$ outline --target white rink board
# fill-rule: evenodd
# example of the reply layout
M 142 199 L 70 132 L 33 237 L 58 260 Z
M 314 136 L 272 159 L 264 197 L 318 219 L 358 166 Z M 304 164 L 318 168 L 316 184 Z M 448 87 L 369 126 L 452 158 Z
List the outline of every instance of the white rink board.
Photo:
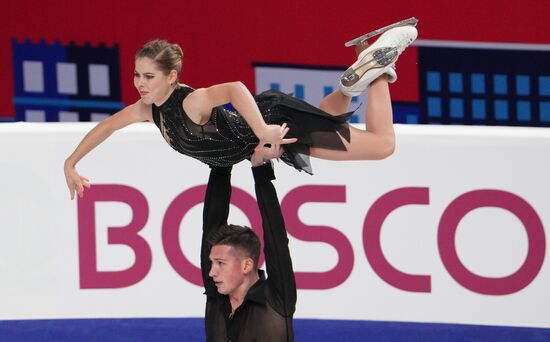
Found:
M 550 223 L 550 129 L 447 126 L 398 126 L 396 153 L 384 161 L 344 162 L 313 160 L 314 176 L 298 172 L 285 165 L 276 165 L 276 185 L 280 198 L 310 201 L 299 208 L 288 204 L 284 215 L 298 215 L 299 219 L 286 219 L 301 224 L 291 229 L 328 243 L 290 238 L 295 272 L 327 272 L 337 265 L 340 270 L 349 265 L 351 273 L 321 281 L 313 274 L 319 287 L 334 281 L 339 284 L 329 289 L 300 289 L 296 318 L 307 318 L 460 323 L 550 328 L 549 266 L 546 260 L 547 232 L 536 231 L 537 217 L 545 231 Z M 76 201 L 70 201 L 63 174 L 63 162 L 94 123 L 65 123 L 53 124 L 9 123 L 0 126 L 0 319 L 90 318 L 129 317 L 202 317 L 204 310 L 203 290 L 178 274 L 170 262 L 162 242 L 163 218 L 173 200 L 183 192 L 206 183 L 209 171 L 207 166 L 177 153 L 167 146 L 156 128 L 150 124 L 135 125 L 118 132 L 79 163 L 78 170 L 92 181 L 92 187 L 119 185 L 136 189 L 143 195 L 148 208 L 146 223 L 139 234 L 151 251 L 151 265 L 134 285 L 116 288 L 80 288 L 79 214 L 90 224 L 89 217 L 79 213 Z M 524 276 L 502 281 L 488 291 L 510 291 L 506 294 L 484 294 L 465 287 L 448 271 L 438 246 L 438 231 L 443 212 L 459 197 L 480 190 L 491 194 L 517 208 L 517 203 L 527 204 L 528 210 L 518 209 L 528 222 L 529 228 L 513 212 L 497 207 L 483 207 L 471 210 L 460 220 L 454 242 L 459 261 L 470 274 L 497 279 L 515 275 L 521 269 L 531 269 Z M 389 284 L 374 267 L 363 246 L 364 220 L 374 203 L 390 191 L 413 187 L 430 203 L 403 206 L 392 211 L 382 225 L 379 244 L 388 264 L 403 274 L 429 276 L 429 291 L 404 290 Z M 124 202 L 106 201 L 95 204 L 95 232 L 98 271 L 121 271 L 144 259 L 143 253 L 136 256 L 129 246 L 107 244 L 108 227 L 128 225 L 135 213 Z M 193 265 L 199 265 L 200 224 L 202 205 L 191 208 L 181 221 L 178 238 L 182 252 Z M 253 197 L 254 192 L 251 174 L 246 160 L 233 168 L 233 185 Z M 230 222 L 249 225 L 250 206 L 232 207 Z M 333 227 L 336 231 L 325 228 L 314 234 L 302 225 Z M 528 231 L 537 239 L 528 243 Z M 395 196 L 396 201 L 407 200 L 405 196 Z M 320 200 L 326 195 L 333 200 Z

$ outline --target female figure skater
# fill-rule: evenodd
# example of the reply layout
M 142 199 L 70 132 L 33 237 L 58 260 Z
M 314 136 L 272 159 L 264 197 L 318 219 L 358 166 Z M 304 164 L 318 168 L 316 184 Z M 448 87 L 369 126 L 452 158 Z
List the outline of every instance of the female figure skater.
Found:
M 180 152 L 195 158 L 211 166 L 226 167 L 250 157 L 254 150 L 267 145 L 277 147 L 283 144 L 284 152 L 280 159 L 296 168 L 311 173 L 309 156 L 332 160 L 363 160 L 382 159 L 392 154 L 395 142 L 390 94 L 388 84 L 396 81 L 394 64 L 400 54 L 417 37 L 416 19 L 412 18 L 370 33 L 351 42 L 357 46 L 358 59 L 340 78 L 340 88 L 323 99 L 319 108 L 286 94 L 271 90 L 253 97 L 246 87 L 240 82 L 223 83 L 206 88 L 194 89 L 178 82 L 184 54 L 178 45 L 159 40 L 149 42 L 136 54 L 134 84 L 140 95 L 141 99 L 102 121 L 89 132 L 65 162 L 64 171 L 72 200 L 77 192 L 82 198 L 84 187 L 90 187 L 88 179 L 78 174 L 75 166 L 80 159 L 117 130 L 135 122 L 151 121 L 155 123 L 170 146 Z M 352 113 L 347 113 L 352 96 L 359 94 L 369 88 L 366 110 L 366 130 L 361 130 L 351 126 L 346 122 Z M 368 46 L 363 38 L 383 33 L 374 44 Z M 227 110 L 221 105 L 231 103 L 237 112 Z M 288 134 L 281 137 L 283 131 Z

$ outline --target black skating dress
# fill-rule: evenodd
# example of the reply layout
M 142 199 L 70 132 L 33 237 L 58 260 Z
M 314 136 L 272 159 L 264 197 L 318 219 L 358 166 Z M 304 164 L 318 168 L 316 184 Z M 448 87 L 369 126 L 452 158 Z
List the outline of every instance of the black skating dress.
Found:
M 154 123 L 158 126 L 163 136 L 170 146 L 179 152 L 199 160 L 211 166 L 224 167 L 230 166 L 250 157 L 259 141 L 243 117 L 237 113 L 220 106 L 213 108 L 211 117 L 207 123 L 200 125 L 193 122 L 184 111 L 182 104 L 185 97 L 195 89 L 179 85 L 161 106 L 152 105 Z M 309 147 L 318 147 L 335 150 L 346 150 L 341 137 L 350 142 L 349 126 L 347 121 L 353 112 L 346 113 L 336 116 L 331 115 L 301 100 L 275 90 L 269 90 L 254 97 L 266 124 L 287 124 L 290 129 L 285 138 L 298 138 L 298 142 L 283 145 L 284 152 L 280 159 L 299 170 L 312 174 L 312 170 L 309 158 Z

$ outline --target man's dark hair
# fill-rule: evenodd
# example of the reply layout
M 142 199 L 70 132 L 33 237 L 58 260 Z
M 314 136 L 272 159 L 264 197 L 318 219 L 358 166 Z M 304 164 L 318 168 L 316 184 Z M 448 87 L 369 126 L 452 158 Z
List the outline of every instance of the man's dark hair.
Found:
M 259 261 L 259 257 L 261 248 L 261 243 L 256 233 L 250 227 L 229 224 L 222 226 L 218 229 L 211 232 L 207 237 L 207 241 L 211 246 L 222 245 L 232 246 L 234 248 L 242 252 L 247 257 L 251 258 L 254 263 L 254 268 L 257 269 Z

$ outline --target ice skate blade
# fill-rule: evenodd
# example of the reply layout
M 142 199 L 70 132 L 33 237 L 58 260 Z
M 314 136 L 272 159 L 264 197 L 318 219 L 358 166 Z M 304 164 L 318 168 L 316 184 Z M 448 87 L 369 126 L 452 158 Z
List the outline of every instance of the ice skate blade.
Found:
M 386 47 L 374 50 L 365 55 L 358 64 L 357 66 L 353 67 L 353 66 L 344 72 L 340 78 L 342 85 L 346 87 L 350 87 L 356 84 L 363 76 L 368 71 L 377 68 L 382 68 L 395 62 L 399 54 L 397 48 Z
M 381 28 L 351 40 L 345 43 L 346 47 L 357 45 L 362 42 L 377 35 L 381 34 L 393 28 L 401 26 L 409 25 L 416 26 L 418 22 L 418 19 L 412 17 L 392 24 Z

